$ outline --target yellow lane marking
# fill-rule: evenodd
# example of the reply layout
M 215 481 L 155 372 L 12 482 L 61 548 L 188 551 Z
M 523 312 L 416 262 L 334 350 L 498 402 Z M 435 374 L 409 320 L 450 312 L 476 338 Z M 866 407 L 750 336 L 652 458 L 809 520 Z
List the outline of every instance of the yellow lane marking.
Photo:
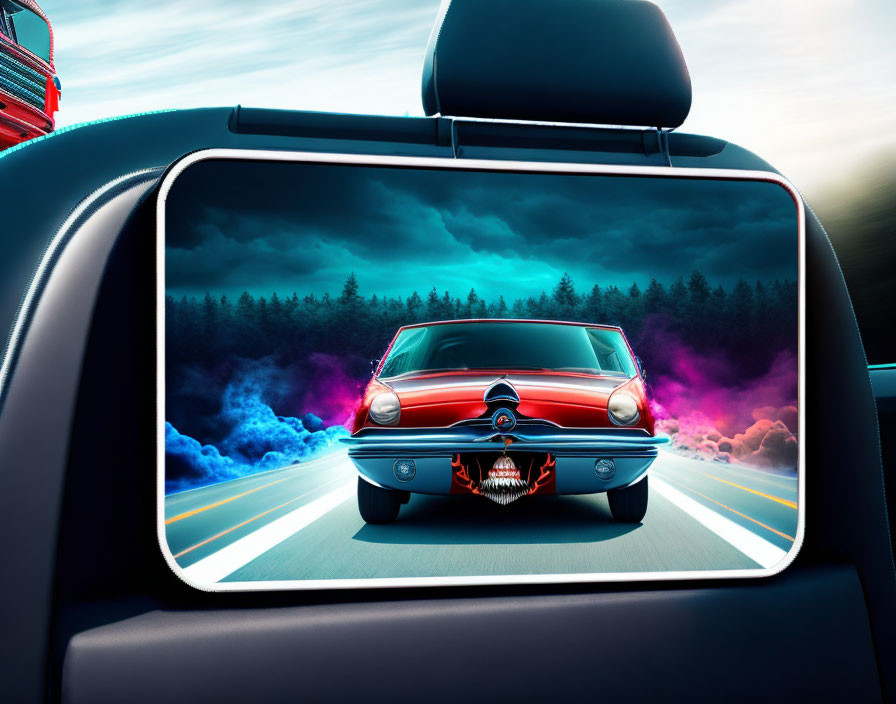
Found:
M 793 509 L 797 509 L 797 503 L 792 501 L 788 500 L 753 489 L 735 483 L 709 474 L 702 473 L 704 476 L 740 489 L 785 505 Z
M 794 537 L 790 536 L 767 525 L 749 516 L 707 496 L 691 488 L 664 475 L 665 479 L 672 482 L 693 493 L 707 500 L 768 530 L 794 543 Z
M 176 559 L 188 553 L 238 529 L 268 514 L 295 502 L 327 486 L 339 481 L 345 481 L 341 478 L 326 483 L 312 490 L 254 516 L 223 531 L 189 547 L 172 556 Z
M 179 514 L 165 520 L 165 526 L 216 507 L 223 505 L 247 495 L 268 487 L 279 483 L 289 478 L 287 477 L 263 485 L 211 504 Z
M 761 470 L 751 468 L 740 465 L 733 465 L 729 464 L 726 468 L 726 474 L 730 473 L 733 477 L 738 473 L 742 473 L 750 478 L 750 480 L 776 487 L 779 489 L 789 490 L 797 487 L 797 477 L 795 476 L 788 478 L 783 476 L 779 477 L 764 475 Z

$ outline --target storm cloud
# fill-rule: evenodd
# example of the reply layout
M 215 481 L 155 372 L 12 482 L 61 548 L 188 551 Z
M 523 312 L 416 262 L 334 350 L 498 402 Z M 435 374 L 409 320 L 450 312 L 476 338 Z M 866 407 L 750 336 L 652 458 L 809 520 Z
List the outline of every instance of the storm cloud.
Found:
M 356 272 L 362 295 L 407 295 L 416 288 L 421 294 L 434 286 L 462 297 L 473 287 L 483 296 L 513 299 L 549 291 L 566 271 L 582 286 L 651 281 L 669 282 L 698 268 L 712 281 L 728 286 L 740 279 L 794 279 L 796 275 L 796 211 L 790 196 L 778 186 L 765 183 L 556 175 L 529 175 L 313 165 L 204 162 L 189 168 L 168 196 L 166 286 L 171 295 L 201 295 L 208 291 L 268 295 L 273 291 L 338 295 L 349 272 Z

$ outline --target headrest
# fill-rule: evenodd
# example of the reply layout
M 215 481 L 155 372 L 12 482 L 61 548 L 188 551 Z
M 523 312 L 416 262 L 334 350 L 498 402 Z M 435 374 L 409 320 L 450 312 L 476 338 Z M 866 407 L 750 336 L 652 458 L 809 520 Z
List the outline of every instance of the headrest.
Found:
M 428 44 L 423 73 L 423 103 L 426 113 L 465 117 L 661 127 L 677 127 L 685 120 L 691 105 L 691 85 L 685 61 L 667 19 L 655 4 L 641 0 L 444 0 Z

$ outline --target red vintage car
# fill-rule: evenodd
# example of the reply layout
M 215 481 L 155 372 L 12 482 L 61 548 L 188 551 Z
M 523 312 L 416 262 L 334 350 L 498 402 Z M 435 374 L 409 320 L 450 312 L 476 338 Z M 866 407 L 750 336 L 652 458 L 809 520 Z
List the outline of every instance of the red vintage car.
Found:
M 647 470 L 667 437 L 656 437 L 642 369 L 620 327 L 556 321 L 487 319 L 435 322 L 401 327 L 364 392 L 349 439 L 349 456 L 359 471 L 358 502 L 361 515 L 369 523 L 393 522 L 412 493 L 481 495 L 504 506 L 527 495 L 607 493 L 612 514 L 617 521 L 640 522 L 647 509 Z
M 0 150 L 4 149 L 29 139 L 51 133 L 55 127 L 54 114 L 58 109 L 61 93 L 53 62 L 53 32 L 44 13 L 33 0 L 0 0 Z

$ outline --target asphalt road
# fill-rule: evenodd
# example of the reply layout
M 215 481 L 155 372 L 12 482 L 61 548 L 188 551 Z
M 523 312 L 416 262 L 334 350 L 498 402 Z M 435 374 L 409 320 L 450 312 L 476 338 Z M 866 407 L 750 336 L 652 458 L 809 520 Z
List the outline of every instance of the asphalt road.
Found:
M 793 544 L 797 523 L 797 484 L 796 477 L 685 458 L 663 450 L 650 469 L 650 505 L 641 525 L 621 525 L 612 520 L 605 495 L 525 498 L 503 508 L 481 497 L 438 497 L 413 495 L 394 525 L 367 526 L 358 515 L 355 496 L 356 472 L 343 452 L 298 465 L 167 496 L 165 500 L 166 535 L 170 551 L 191 582 L 206 585 L 225 582 L 493 575 L 646 572 L 769 567 L 779 562 Z

